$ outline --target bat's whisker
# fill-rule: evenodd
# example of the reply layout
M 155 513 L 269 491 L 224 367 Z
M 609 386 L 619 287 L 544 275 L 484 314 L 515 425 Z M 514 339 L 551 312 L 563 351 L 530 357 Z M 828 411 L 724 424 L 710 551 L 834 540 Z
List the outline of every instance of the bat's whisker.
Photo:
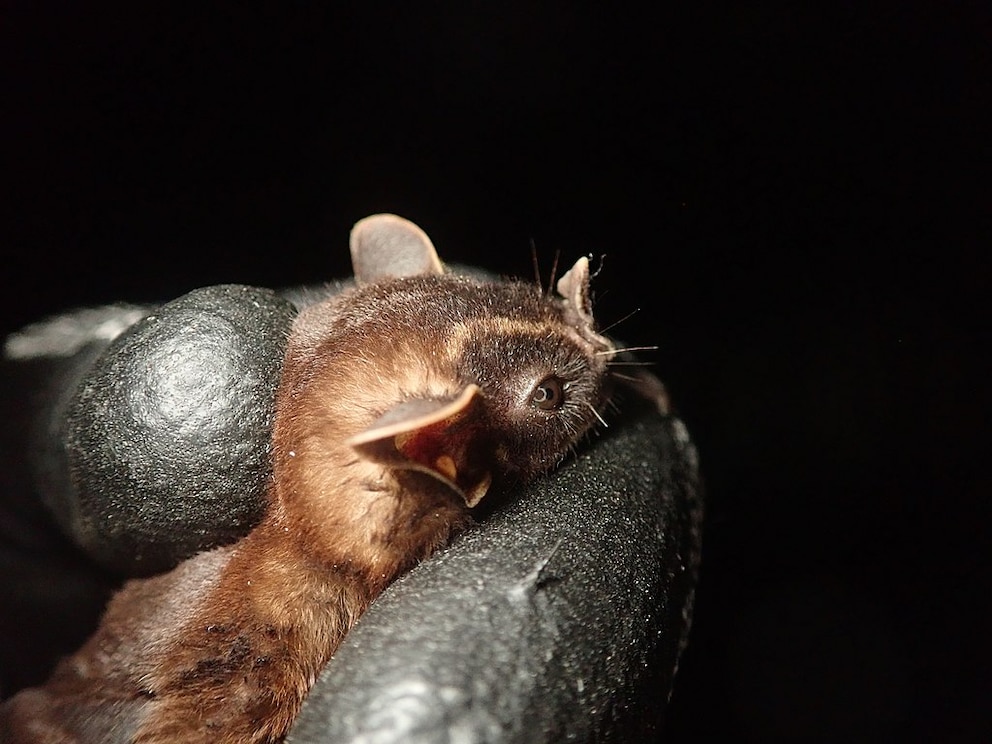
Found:
M 603 418 L 593 405 L 587 401 L 583 401 L 584 403 L 598 420 L 602 425 L 603 427 L 608 428 L 608 424 Z
M 627 320 L 640 311 L 641 308 L 635 308 L 634 310 L 600 330 L 599 333 L 604 334 L 621 323 Z
M 645 346 L 637 346 L 620 348 L 596 352 L 596 356 L 615 355 L 623 352 L 647 350 L 656 350 L 660 347 L 656 345 L 647 345 Z
M 615 372 L 610 372 L 611 376 L 615 378 L 632 382 L 638 382 L 640 379 L 632 375 L 626 375 L 621 373 Z
M 546 296 L 551 296 L 554 290 L 555 283 L 560 255 L 560 250 L 555 250 L 547 287 Z

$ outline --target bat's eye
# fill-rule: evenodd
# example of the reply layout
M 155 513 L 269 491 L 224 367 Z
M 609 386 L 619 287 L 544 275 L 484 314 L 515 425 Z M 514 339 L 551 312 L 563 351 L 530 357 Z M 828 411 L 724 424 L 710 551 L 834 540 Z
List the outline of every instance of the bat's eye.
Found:
M 544 410 L 552 410 L 560 408 L 564 401 L 564 393 L 562 381 L 557 377 L 553 376 L 549 376 L 537 384 L 531 394 L 530 399 L 530 404 L 535 407 Z

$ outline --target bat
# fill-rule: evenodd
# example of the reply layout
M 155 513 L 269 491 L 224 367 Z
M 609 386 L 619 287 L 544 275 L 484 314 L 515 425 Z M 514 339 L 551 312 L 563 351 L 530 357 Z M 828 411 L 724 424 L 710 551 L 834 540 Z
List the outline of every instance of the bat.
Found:
M 165 574 L 130 581 L 112 598 L 96 631 L 76 653 L 62 660 L 44 686 L 22 690 L 0 707 L 0 742 L 272 743 L 284 738 L 321 669 L 365 609 L 395 578 L 432 554 L 473 522 L 473 511 L 488 492 L 525 482 L 555 467 L 601 422 L 612 393 L 610 361 L 619 351 L 597 328 L 591 310 L 589 262 L 582 257 L 556 283 L 557 294 L 520 280 L 481 278 L 448 272 L 427 235 L 416 225 L 395 215 L 379 214 L 358 221 L 350 235 L 355 282 L 336 295 L 301 309 L 290 330 L 276 399 L 272 440 L 272 477 L 264 518 L 240 541 L 195 555 Z

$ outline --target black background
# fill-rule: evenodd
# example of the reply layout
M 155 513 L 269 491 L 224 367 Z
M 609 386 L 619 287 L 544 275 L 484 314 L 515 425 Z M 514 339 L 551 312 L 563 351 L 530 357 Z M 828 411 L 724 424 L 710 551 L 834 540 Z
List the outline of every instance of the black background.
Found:
M 714 733 L 739 741 L 981 741 L 990 734 L 988 654 L 990 478 L 979 454 L 989 445 L 989 185 L 990 15 L 979 5 L 762 4 L 760 9 L 684 2 L 664 11 L 598 4 L 406 4 L 399 8 L 244 9 L 233 5 L 183 12 L 165 3 L 120 5 L 5 3 L 2 33 L 3 333 L 64 307 L 169 299 L 201 285 L 235 282 L 278 287 L 348 275 L 347 234 L 352 222 L 375 211 L 396 211 L 425 227 L 445 260 L 531 276 L 533 243 L 547 276 L 553 257 L 606 256 L 596 283 L 598 316 L 619 337 L 658 349 L 644 353 L 667 383 L 700 448 L 711 499 L 695 630 L 677 681 L 666 732 L 670 741 L 695 741 Z

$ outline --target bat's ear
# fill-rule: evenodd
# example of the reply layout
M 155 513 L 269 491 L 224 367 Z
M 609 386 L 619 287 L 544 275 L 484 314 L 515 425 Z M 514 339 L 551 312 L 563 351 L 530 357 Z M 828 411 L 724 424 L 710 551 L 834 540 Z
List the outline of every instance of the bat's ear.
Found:
M 348 444 L 365 458 L 394 467 L 425 472 L 442 481 L 462 495 L 469 507 L 475 506 L 485 494 L 491 482 L 484 436 L 485 427 L 480 415 L 480 388 L 475 384 L 467 386 L 457 397 L 447 400 L 411 399 L 394 406 L 365 430 L 347 440 Z
M 412 222 L 392 214 L 377 214 L 364 218 L 355 224 L 350 235 L 350 247 L 354 272 L 357 283 L 361 285 L 392 278 L 443 273 L 443 266 L 430 239 L 422 229 Z
M 609 348 L 613 347 L 609 341 L 595 332 L 595 322 L 592 312 L 592 305 L 590 291 L 590 283 L 589 262 L 586 257 L 581 257 L 557 282 L 557 291 L 565 300 L 566 321 L 581 332 L 586 339 L 598 346 Z
M 557 281 L 557 291 L 566 301 L 566 305 L 573 319 L 585 325 L 591 325 L 593 320 L 589 284 L 590 279 L 588 258 L 582 257 Z

